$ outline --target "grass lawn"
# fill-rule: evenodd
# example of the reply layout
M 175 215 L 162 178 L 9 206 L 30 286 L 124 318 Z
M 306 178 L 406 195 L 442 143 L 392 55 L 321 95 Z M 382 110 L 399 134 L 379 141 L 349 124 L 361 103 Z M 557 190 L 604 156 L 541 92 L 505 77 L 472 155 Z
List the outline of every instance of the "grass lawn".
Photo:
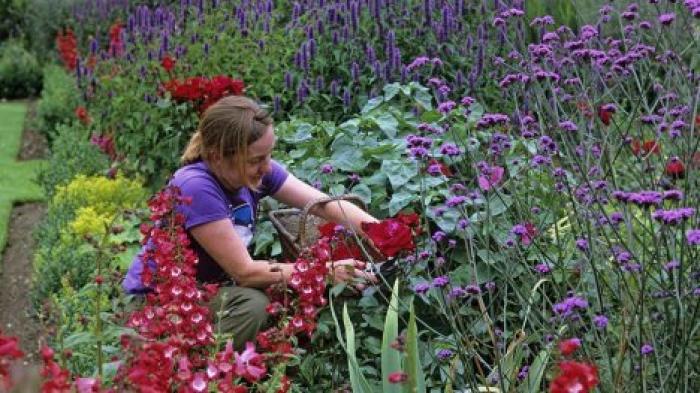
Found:
M 0 103 L 0 255 L 6 244 L 10 215 L 13 205 L 17 203 L 40 201 L 44 199 L 44 195 L 40 186 L 34 182 L 39 167 L 45 163 L 41 160 L 17 161 L 17 158 L 21 144 L 23 125 L 27 108 L 26 103 L 18 102 L 11 102 L 7 103 Z M 26 236 L 32 236 L 29 232 Z

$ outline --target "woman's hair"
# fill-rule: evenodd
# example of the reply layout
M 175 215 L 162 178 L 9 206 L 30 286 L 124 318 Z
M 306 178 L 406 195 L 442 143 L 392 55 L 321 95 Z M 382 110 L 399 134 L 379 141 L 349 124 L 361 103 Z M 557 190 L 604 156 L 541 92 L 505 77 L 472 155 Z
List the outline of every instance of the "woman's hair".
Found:
M 273 123 L 270 115 L 251 99 L 243 96 L 229 96 L 221 99 L 212 105 L 203 113 L 197 130 L 192 136 L 181 158 L 182 164 L 188 164 L 201 160 L 210 160 L 221 159 L 235 156 L 235 168 L 239 175 L 244 176 L 247 154 L 247 147 L 259 139 Z

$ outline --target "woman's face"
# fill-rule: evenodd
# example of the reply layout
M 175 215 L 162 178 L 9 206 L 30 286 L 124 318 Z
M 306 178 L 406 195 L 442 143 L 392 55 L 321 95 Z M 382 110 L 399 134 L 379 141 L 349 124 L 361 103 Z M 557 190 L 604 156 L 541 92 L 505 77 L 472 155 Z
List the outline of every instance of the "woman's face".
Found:
M 241 178 L 236 169 L 235 157 L 227 158 L 220 161 L 220 165 L 218 165 L 217 176 L 224 182 L 227 187 L 235 189 L 249 184 L 258 187 L 260 186 L 264 175 L 270 171 L 271 165 L 271 156 L 275 145 L 276 139 L 273 126 L 269 126 L 263 135 L 256 141 L 248 146 L 247 155 L 247 159 L 244 165 L 245 171 L 244 175 L 245 179 Z

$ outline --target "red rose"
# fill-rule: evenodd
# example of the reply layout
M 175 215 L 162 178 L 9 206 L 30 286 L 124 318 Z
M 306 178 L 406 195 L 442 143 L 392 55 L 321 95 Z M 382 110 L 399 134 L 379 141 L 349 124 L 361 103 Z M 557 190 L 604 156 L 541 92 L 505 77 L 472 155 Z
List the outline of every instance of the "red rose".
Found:
M 559 350 L 563 356 L 569 356 L 578 349 L 581 345 L 580 339 L 576 338 L 570 338 L 559 343 Z
M 560 371 L 556 378 L 552 382 L 550 386 L 550 393 L 568 393 L 572 392 L 583 393 L 589 393 L 599 382 L 597 369 L 594 365 L 573 361 L 565 361 L 560 363 L 559 367 Z
M 672 157 L 666 165 L 665 170 L 665 174 L 673 178 L 682 178 L 685 174 L 685 167 L 682 161 L 677 157 Z
M 602 123 L 606 126 L 610 124 L 612 115 L 613 113 L 612 111 L 604 110 L 603 107 L 599 107 L 598 110 L 598 116 Z
M 90 117 L 86 108 L 82 106 L 78 106 L 75 110 L 75 114 L 79 121 L 85 125 L 89 125 L 91 121 Z
M 362 222 L 362 229 L 371 240 L 376 247 L 385 257 L 390 258 L 402 251 L 413 251 L 415 248 L 410 227 L 404 223 L 401 219 L 396 218 L 384 219 L 378 223 L 374 223 Z
M 171 72 L 175 65 L 175 60 L 169 55 L 165 55 L 161 62 L 162 67 L 169 73 Z

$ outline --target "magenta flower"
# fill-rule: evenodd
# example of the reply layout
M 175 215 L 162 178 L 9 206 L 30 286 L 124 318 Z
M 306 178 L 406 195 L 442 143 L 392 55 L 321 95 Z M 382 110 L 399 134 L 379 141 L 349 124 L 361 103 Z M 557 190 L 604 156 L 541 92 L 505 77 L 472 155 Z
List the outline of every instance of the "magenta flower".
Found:
M 478 183 L 480 188 L 485 191 L 488 191 L 500 183 L 503 177 L 504 172 L 504 168 L 499 166 L 495 166 L 488 169 L 488 176 L 484 175 L 478 177 Z
M 241 353 L 234 353 L 235 361 L 235 373 L 241 376 L 250 382 L 256 382 L 266 374 L 267 370 L 264 364 L 264 357 L 255 351 L 255 345 L 251 342 L 246 342 L 246 349 Z

